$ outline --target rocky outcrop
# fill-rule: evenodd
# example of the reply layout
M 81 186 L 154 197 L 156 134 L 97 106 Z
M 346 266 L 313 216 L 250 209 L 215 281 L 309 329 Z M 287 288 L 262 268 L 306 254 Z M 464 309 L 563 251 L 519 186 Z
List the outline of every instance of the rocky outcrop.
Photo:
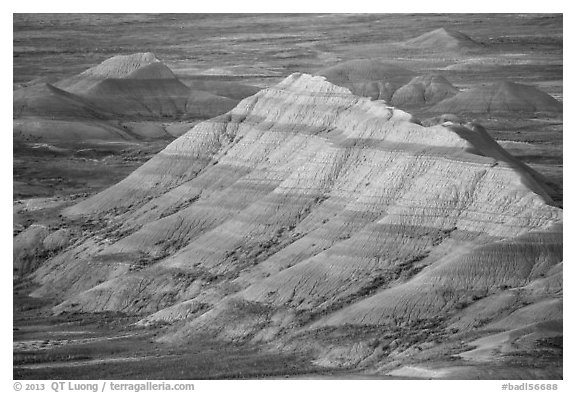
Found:
M 273 343 L 275 347 L 315 351 L 319 364 L 338 366 L 366 366 L 383 373 L 391 363 L 417 359 L 421 350 L 442 342 L 446 351 L 463 351 L 460 337 L 452 344 L 455 331 L 476 338 L 494 333 L 482 326 L 500 326 L 510 331 L 541 320 L 524 307 L 547 301 L 561 302 L 557 269 L 562 258 L 562 210 L 550 205 L 549 190 L 536 172 L 512 158 L 478 125 L 422 127 L 407 113 L 357 95 L 318 76 L 293 74 L 278 85 L 246 98 L 227 114 L 199 124 L 118 184 L 66 210 L 68 216 L 88 215 L 104 223 L 103 230 L 46 262 L 33 276 L 41 286 L 33 295 L 59 298 L 55 311 L 119 311 L 141 315 L 141 324 L 182 321 L 164 340 L 186 340 L 203 331 L 221 339 Z M 547 318 L 561 320 L 561 312 L 556 307 Z M 557 335 L 557 328 L 541 334 Z

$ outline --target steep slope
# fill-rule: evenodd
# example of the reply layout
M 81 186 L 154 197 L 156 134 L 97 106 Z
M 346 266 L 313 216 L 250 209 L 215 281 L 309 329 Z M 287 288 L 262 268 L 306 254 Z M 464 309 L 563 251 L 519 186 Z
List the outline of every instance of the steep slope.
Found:
M 401 86 L 407 83 L 415 76 L 414 72 L 392 64 L 383 63 L 376 60 L 364 59 L 347 61 L 318 71 L 316 75 L 324 76 L 330 82 L 339 86 L 345 87 L 355 94 L 381 100 L 390 101 L 394 92 Z
M 181 115 L 185 113 L 186 105 L 190 91 L 184 84 L 179 81 L 168 67 L 161 62 L 151 53 L 138 53 L 136 54 L 113 57 L 94 67 L 89 69 L 74 77 L 58 82 L 57 86 L 69 92 L 79 95 L 96 106 L 116 115 L 141 118 L 145 117 L 152 118 Z
M 17 90 L 13 94 L 13 114 L 14 118 L 28 116 L 48 116 L 52 118 L 63 119 L 67 119 L 82 118 L 92 120 L 101 120 L 108 119 L 107 115 L 99 111 L 88 102 L 72 94 L 57 88 L 49 84 L 39 84 Z
M 320 365 L 370 367 L 377 372 L 387 372 L 395 365 L 419 359 L 417 347 L 435 348 L 443 354 L 463 352 L 462 339 L 492 335 L 494 325 L 510 331 L 538 322 L 541 316 L 524 308 L 547 301 L 562 302 L 558 289 L 558 267 L 562 257 L 561 210 L 550 205 L 549 190 L 533 171 L 510 156 L 477 125 L 426 128 L 414 123 L 409 114 L 356 95 L 317 76 L 293 74 L 278 85 L 243 100 L 230 113 L 199 124 L 117 185 L 65 211 L 68 216 L 87 215 L 101 224 L 99 231 L 47 262 L 33 274 L 40 287 L 33 295 L 55 297 L 61 301 L 54 311 L 119 311 L 141 315 L 142 324 L 183 320 L 164 340 L 187 340 L 204 331 L 219 339 L 270 343 L 279 348 L 314 351 Z M 542 330 L 542 337 L 557 335 L 557 329 Z M 483 301 L 492 306 L 478 307 L 483 313 L 470 311 Z M 561 313 L 555 311 L 551 317 L 561 319 Z
M 100 64 L 85 71 L 80 74 L 56 83 L 56 86 L 62 89 L 73 93 L 82 94 L 96 86 L 101 82 L 108 79 L 146 79 L 157 80 L 176 79 L 171 70 L 158 60 L 153 53 L 139 53 L 128 55 L 118 55 L 106 60 Z
M 191 88 L 182 83 L 171 70 L 151 53 L 138 53 L 130 55 L 115 56 L 73 77 L 57 82 L 53 85 L 44 84 L 31 86 L 14 91 L 14 133 L 16 137 L 42 139 L 102 139 L 165 138 L 167 134 L 160 126 L 149 127 L 142 122 L 150 121 L 203 120 L 225 113 L 234 107 L 240 99 L 255 93 L 258 88 L 226 82 L 206 81 L 194 84 Z M 118 126 L 118 121 L 141 123 L 129 131 L 127 127 Z
M 443 76 L 437 75 L 426 75 L 413 78 L 409 83 L 401 87 L 393 93 L 391 102 L 395 106 L 406 108 L 420 107 L 428 105 L 432 105 L 449 97 L 456 95 L 459 91 L 447 80 Z
M 189 89 L 177 79 L 157 80 L 122 79 L 105 79 L 94 86 L 78 94 L 86 100 L 108 112 L 113 113 L 118 117 L 137 118 L 149 118 L 176 117 L 185 113 L 187 100 L 190 93 Z
M 458 31 L 444 28 L 439 28 L 409 40 L 405 42 L 405 45 L 416 48 L 434 51 L 456 51 L 470 49 L 476 49 L 482 46 L 481 45 L 466 35 Z
M 17 90 L 13 94 L 13 114 L 14 118 L 13 135 L 18 139 L 30 138 L 47 140 L 104 139 L 134 139 L 131 135 L 125 132 L 110 121 L 112 117 L 107 113 L 86 100 L 80 97 L 57 88 L 49 84 L 39 84 Z
M 465 112 L 478 113 L 519 112 L 531 113 L 538 112 L 562 112 L 562 104 L 549 95 L 541 91 L 534 87 L 511 82 L 500 82 L 493 84 L 474 88 L 460 93 L 452 97 L 442 101 L 430 109 L 431 112 L 454 113 L 461 113 Z

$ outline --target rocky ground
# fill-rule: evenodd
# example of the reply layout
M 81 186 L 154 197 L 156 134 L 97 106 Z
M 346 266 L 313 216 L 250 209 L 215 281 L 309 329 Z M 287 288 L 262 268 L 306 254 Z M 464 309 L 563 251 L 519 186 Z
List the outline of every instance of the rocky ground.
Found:
M 163 345 L 155 342 L 155 338 L 162 333 L 162 328 L 134 328 L 135 318 L 118 313 L 96 314 L 69 314 L 54 316 L 46 310 L 46 302 L 28 298 L 29 288 L 25 282 L 16 282 L 14 290 L 13 360 L 14 364 L 13 379 L 138 379 L 145 375 L 147 379 L 243 379 L 266 378 L 283 379 L 296 375 L 323 372 L 342 374 L 342 370 L 326 370 L 312 364 L 309 354 L 288 354 L 265 352 L 259 347 L 233 346 L 206 337 L 187 347 Z

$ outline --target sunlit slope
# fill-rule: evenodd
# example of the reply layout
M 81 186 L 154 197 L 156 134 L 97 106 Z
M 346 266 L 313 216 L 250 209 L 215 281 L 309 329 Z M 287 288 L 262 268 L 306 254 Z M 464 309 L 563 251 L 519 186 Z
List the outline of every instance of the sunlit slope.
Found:
M 24 139 L 62 140 L 85 140 L 142 139 L 165 138 L 168 134 L 159 126 L 151 128 L 146 126 L 145 122 L 165 122 L 206 119 L 226 113 L 236 105 L 240 99 L 256 92 L 258 88 L 227 82 L 207 81 L 195 83 L 190 87 L 181 82 L 167 66 L 150 53 L 135 53 L 137 54 L 115 56 L 77 75 L 57 82 L 53 85 L 45 84 L 34 85 L 14 91 L 14 136 Z M 131 122 L 132 126 L 123 127 L 120 122 Z
M 410 115 L 327 82 L 324 78 L 295 73 L 276 86 L 244 99 L 230 113 L 199 124 L 118 184 L 66 210 L 68 216 L 89 215 L 107 225 L 43 265 L 33 276 L 41 286 L 34 294 L 59 298 L 56 311 L 117 311 L 140 314 L 143 323 L 187 321 L 165 338 L 178 341 L 207 330 L 224 339 L 310 343 L 321 329 L 343 327 L 393 326 L 418 330 L 422 320 L 441 321 L 440 329 L 477 329 L 467 312 L 484 299 L 498 299 L 521 291 L 522 302 L 500 302 L 495 313 L 484 315 L 484 324 L 495 323 L 529 305 L 560 298 L 547 280 L 562 260 L 561 210 L 551 205 L 550 191 L 538 174 L 509 155 L 478 125 L 424 127 L 414 123 Z M 332 351 L 365 339 L 345 330 L 336 344 L 321 345 L 324 360 L 332 363 Z M 506 329 L 516 329 L 539 320 L 535 318 L 509 320 Z M 366 360 L 373 353 L 366 349 L 341 357 Z M 420 341 L 402 343 L 409 347 Z M 385 329 L 370 334 L 384 334 Z
M 472 50 L 481 48 L 480 44 L 465 34 L 453 29 L 440 28 L 426 33 L 406 41 L 405 44 L 407 46 L 424 50 L 435 51 L 455 51 Z

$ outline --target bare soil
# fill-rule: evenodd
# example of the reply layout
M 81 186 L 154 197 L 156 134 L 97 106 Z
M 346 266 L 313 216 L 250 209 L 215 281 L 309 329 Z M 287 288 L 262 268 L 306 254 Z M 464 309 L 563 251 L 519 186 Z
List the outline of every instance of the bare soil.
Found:
M 138 317 L 112 313 L 90 314 L 65 314 L 53 316 L 50 311 L 51 301 L 31 298 L 27 295 L 31 288 L 29 283 L 21 282 L 14 286 L 13 342 L 14 379 L 138 379 L 145 375 L 147 379 L 190 379 L 281 378 L 320 373 L 342 373 L 342 371 L 328 370 L 313 365 L 310 356 L 306 354 L 279 354 L 256 346 L 240 345 L 218 342 L 206 337 L 185 346 L 174 346 L 156 343 L 154 339 L 168 327 L 141 328 L 134 325 Z
M 166 63 L 185 84 L 200 80 L 234 81 L 264 87 L 271 86 L 293 72 L 312 72 L 345 60 L 360 58 L 387 60 L 421 73 L 438 72 L 460 89 L 501 80 L 533 84 L 559 100 L 563 99 L 562 74 L 562 16 L 556 15 L 428 15 L 375 14 L 369 15 L 156 15 L 148 14 L 107 16 L 82 14 L 54 15 L 14 14 L 14 85 L 18 87 L 40 81 L 51 82 L 76 74 L 116 54 L 151 51 Z M 18 279 L 14 281 L 13 344 L 13 379 L 155 379 L 296 378 L 300 379 L 477 378 L 526 378 L 525 370 L 540 368 L 543 374 L 530 376 L 537 378 L 558 378 L 557 372 L 562 370 L 562 342 L 546 343 L 545 349 L 537 354 L 517 353 L 498 364 L 468 364 L 451 355 L 468 349 L 458 347 L 460 337 L 438 349 L 444 355 L 430 354 L 391 377 L 355 370 L 331 370 L 315 365 L 310 353 L 278 353 L 262 347 L 224 343 L 205 337 L 177 346 L 155 342 L 170 326 L 136 327 L 139 316 L 114 313 L 54 315 L 50 308 L 56 304 L 49 299 L 37 299 L 27 296 L 34 289 L 28 281 Z M 13 162 L 14 235 L 38 221 L 51 227 L 70 226 L 87 229 L 87 222 L 68 222 L 60 216 L 61 210 L 120 181 L 171 142 L 167 139 L 150 142 L 51 144 L 32 141 L 13 143 Z M 544 175 L 561 189 L 563 180 L 563 118 L 540 115 L 464 115 L 462 120 L 479 122 L 512 154 Z M 391 45 L 411 38 L 447 24 L 487 46 L 488 50 L 470 56 L 454 53 L 442 55 L 424 51 L 408 51 Z M 424 110 L 413 114 L 422 120 L 432 115 Z

